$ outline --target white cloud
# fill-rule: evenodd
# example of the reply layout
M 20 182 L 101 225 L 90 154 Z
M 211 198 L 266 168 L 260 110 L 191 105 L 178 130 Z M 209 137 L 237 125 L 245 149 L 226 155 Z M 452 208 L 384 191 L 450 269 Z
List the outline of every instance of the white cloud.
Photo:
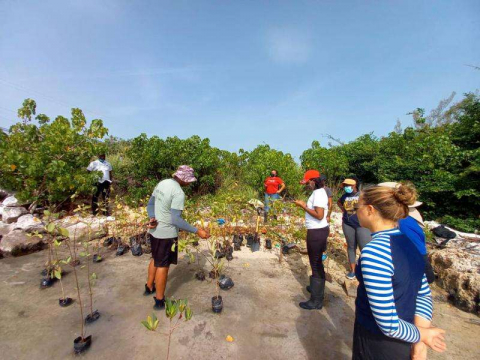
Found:
M 269 56 L 275 61 L 280 63 L 295 64 L 301 64 L 307 62 L 310 56 L 312 48 L 310 37 L 306 34 L 295 29 L 287 28 L 278 28 L 272 29 L 267 33 L 267 48 Z

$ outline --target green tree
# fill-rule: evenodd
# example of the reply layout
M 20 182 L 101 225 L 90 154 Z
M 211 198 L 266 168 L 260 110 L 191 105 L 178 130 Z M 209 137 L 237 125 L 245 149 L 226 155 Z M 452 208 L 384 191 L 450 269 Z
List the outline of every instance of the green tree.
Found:
M 72 109 L 71 120 L 59 115 L 53 122 L 44 114 L 36 115 L 36 102 L 31 99 L 26 99 L 17 114 L 23 120 L 10 127 L 8 134 L 0 133 L 0 186 L 17 192 L 17 197 L 21 200 L 35 205 L 56 204 L 68 200 L 73 193 L 86 194 L 92 191 L 92 187 L 98 174 L 89 174 L 85 169 L 93 156 L 97 154 L 102 143 L 98 142 L 108 133 L 101 120 L 95 118 L 88 127 L 86 118 L 80 109 Z
M 164 140 L 156 136 L 148 138 L 146 134 L 142 134 L 131 140 L 129 145 L 126 149 L 125 165 L 119 165 L 117 172 L 117 178 L 121 190 L 128 193 L 131 199 L 138 200 L 147 197 L 159 181 L 166 178 L 170 178 L 179 165 L 190 165 L 194 170 L 198 180 L 188 191 L 202 194 L 214 191 L 220 183 L 219 170 L 221 163 L 221 151 L 211 146 L 208 138 L 203 139 L 198 136 L 193 136 L 187 139 L 180 139 L 176 137 L 169 137 Z
M 347 156 L 342 150 L 344 145 L 329 147 L 331 148 L 323 148 L 318 141 L 313 141 L 310 149 L 305 150 L 300 157 L 302 167 L 304 170 L 315 169 L 319 171 L 327 177 L 327 183 L 331 186 L 335 186 L 349 173 L 349 162 Z
M 241 170 L 241 175 L 239 180 L 243 180 L 246 184 L 258 191 L 259 195 L 264 193 L 264 179 L 269 176 L 271 169 L 277 170 L 279 175 L 286 184 L 286 192 L 292 196 L 296 196 L 300 195 L 302 191 L 302 186 L 298 183 L 302 178 L 302 170 L 289 153 L 285 154 L 281 151 L 270 148 L 270 145 L 260 145 L 250 152 L 240 150 L 239 154 Z

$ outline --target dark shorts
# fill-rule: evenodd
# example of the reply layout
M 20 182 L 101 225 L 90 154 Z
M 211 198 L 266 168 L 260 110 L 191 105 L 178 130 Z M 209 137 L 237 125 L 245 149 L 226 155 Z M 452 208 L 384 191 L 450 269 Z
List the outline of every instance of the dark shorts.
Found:
M 159 239 L 154 237 L 150 234 L 151 247 L 152 253 L 151 253 L 154 260 L 154 267 L 168 267 L 172 264 L 176 265 L 178 258 L 178 249 L 177 238 Z M 172 252 L 172 245 L 175 244 L 175 248 Z

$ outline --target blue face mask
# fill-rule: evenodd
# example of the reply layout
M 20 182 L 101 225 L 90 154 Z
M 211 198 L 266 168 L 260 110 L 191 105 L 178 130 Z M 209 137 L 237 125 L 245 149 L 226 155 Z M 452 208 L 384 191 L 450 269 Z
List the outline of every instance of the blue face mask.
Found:
M 348 186 L 344 187 L 344 189 L 347 194 L 351 194 L 353 191 L 353 187 L 351 186 Z

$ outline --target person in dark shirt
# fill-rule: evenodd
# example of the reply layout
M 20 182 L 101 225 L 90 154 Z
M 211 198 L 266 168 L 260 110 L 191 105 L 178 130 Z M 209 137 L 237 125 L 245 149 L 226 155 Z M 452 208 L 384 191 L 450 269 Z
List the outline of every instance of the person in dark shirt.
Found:
M 355 207 L 358 202 L 360 193 L 358 190 L 358 184 L 356 179 L 347 178 L 342 184 L 345 193 L 340 198 L 337 203 L 337 204 L 343 213 L 342 220 L 342 227 L 346 240 L 348 248 L 347 251 L 351 270 L 346 275 L 347 278 L 351 280 L 355 279 L 356 253 L 357 246 L 361 250 L 371 239 L 370 231 L 368 229 L 361 227 L 357 216 Z

